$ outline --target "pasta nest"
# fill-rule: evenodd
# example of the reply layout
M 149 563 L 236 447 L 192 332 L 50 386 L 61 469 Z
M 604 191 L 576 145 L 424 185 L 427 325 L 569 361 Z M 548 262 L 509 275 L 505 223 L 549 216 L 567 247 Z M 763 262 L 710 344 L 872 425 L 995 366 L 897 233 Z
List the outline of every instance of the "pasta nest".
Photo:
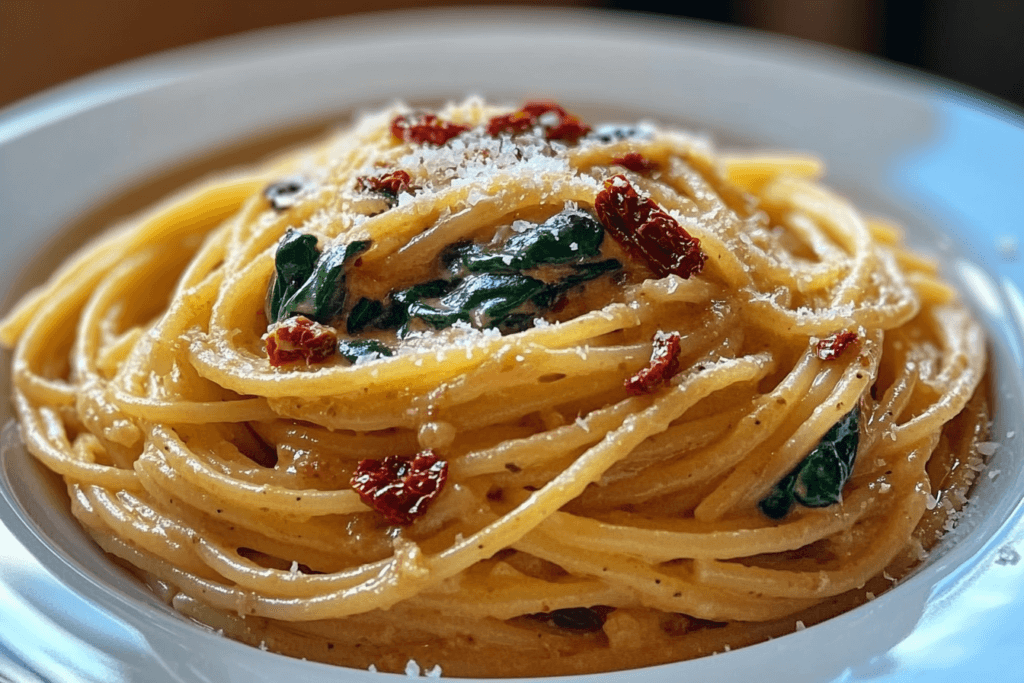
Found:
M 23 438 L 31 453 L 66 480 L 74 514 L 104 550 L 126 561 L 181 612 L 246 641 L 297 656 L 401 671 L 410 656 L 453 675 L 524 675 L 615 669 L 686 658 L 770 637 L 850 608 L 914 565 L 957 513 L 980 461 L 972 446 L 987 425 L 983 394 L 971 402 L 985 372 L 984 334 L 930 261 L 906 250 L 894 225 L 862 216 L 848 201 L 820 184 L 821 162 L 802 155 L 719 153 L 702 137 L 649 124 L 599 128 L 572 139 L 549 139 L 544 122 L 495 135 L 488 125 L 515 112 L 473 99 L 436 111 L 437 120 L 466 128 L 441 144 L 396 138 L 394 121 L 419 115 L 403 104 L 369 116 L 332 138 L 241 172 L 208 178 L 92 243 L 8 316 L 0 333 L 14 351 L 14 396 Z M 273 364 L 268 356 L 268 298 L 285 235 L 311 235 L 320 254 L 354 243 L 369 243 L 345 271 L 346 315 L 360 301 L 383 301 L 443 273 L 453 245 L 498 245 L 566 211 L 591 215 L 608 182 L 624 182 L 697 241 L 706 259 L 699 273 L 664 273 L 606 234 L 599 249 L 621 268 L 563 291 L 557 305 L 532 307 L 507 330 L 470 316 L 446 326 L 371 327 L 350 335 L 343 320 L 328 324 L 341 339 L 375 339 L 390 353 Z M 405 525 L 389 521 L 352 487 L 360 462 L 429 450 L 446 463 L 446 482 L 427 510 Z M 821 508 L 796 504 L 778 519 L 765 514 L 763 502 L 854 409 L 859 412 L 855 458 L 838 500 Z M 675 335 L 674 368 L 645 391 L 629 392 L 623 383 L 655 364 L 659 335 Z M 378 180 L 397 169 L 409 176 L 396 190 Z M 822 351 L 842 333 L 853 343 L 831 355 Z

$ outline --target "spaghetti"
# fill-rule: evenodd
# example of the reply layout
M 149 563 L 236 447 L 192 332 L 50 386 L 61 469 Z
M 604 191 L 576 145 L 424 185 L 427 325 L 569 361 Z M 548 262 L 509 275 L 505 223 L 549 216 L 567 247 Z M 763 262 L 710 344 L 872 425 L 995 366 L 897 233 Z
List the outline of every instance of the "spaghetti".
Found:
M 400 672 L 411 658 L 455 676 L 518 676 L 611 670 L 690 658 L 766 639 L 851 608 L 909 570 L 952 522 L 982 461 L 974 446 L 986 431 L 984 334 L 928 260 L 906 251 L 894 226 L 866 218 L 816 180 L 822 169 L 811 157 L 718 155 L 702 138 L 649 125 L 592 128 L 554 103 L 534 102 L 512 111 L 471 100 L 430 114 L 396 106 L 323 143 L 240 174 L 208 179 L 88 246 L 5 318 L 0 337 L 13 353 L 14 400 L 24 440 L 32 455 L 65 479 L 75 516 L 103 549 L 125 561 L 180 612 L 238 639 L 289 655 Z

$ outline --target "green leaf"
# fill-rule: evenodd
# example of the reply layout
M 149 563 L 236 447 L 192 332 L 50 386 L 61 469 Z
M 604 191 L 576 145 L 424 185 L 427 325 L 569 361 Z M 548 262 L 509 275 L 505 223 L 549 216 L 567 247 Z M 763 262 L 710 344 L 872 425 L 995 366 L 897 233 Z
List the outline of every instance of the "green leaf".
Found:
M 566 210 L 550 218 L 541 225 L 509 237 L 500 248 L 494 250 L 474 245 L 463 248 L 460 261 L 462 266 L 471 273 L 516 273 L 543 265 L 560 264 L 583 260 L 598 255 L 604 235 L 604 227 L 588 213 L 577 210 Z
M 314 235 L 305 234 L 289 228 L 282 239 L 275 253 L 275 276 L 268 291 L 267 306 L 267 316 L 270 321 L 282 321 L 281 310 L 282 304 L 293 295 L 307 281 L 314 271 L 314 266 L 320 254 L 317 248 L 317 239 Z
M 573 273 L 559 281 L 549 284 L 544 291 L 533 298 L 533 302 L 540 308 L 545 309 L 552 307 L 560 297 L 574 287 L 607 273 L 613 272 L 621 269 L 622 265 L 618 260 L 609 259 L 602 261 L 577 264 L 573 266 Z
M 339 354 L 351 363 L 355 363 L 360 357 L 369 356 L 373 354 L 390 357 L 394 355 L 393 351 L 383 343 L 375 339 L 348 339 L 339 341 L 338 346 Z
M 438 279 L 416 285 L 407 289 L 392 293 L 389 297 L 389 303 L 381 317 L 374 324 L 380 329 L 397 329 L 401 337 L 405 336 L 410 318 L 410 307 L 424 299 L 437 299 L 449 293 L 460 284 L 461 280 L 448 280 Z
M 587 212 L 568 209 L 523 232 L 514 234 L 499 247 L 491 247 L 466 241 L 450 245 L 439 257 L 440 264 L 447 272 L 445 277 L 390 293 L 385 303 L 362 299 L 352 307 L 347 320 L 348 333 L 356 334 L 368 329 L 395 329 L 401 338 L 407 335 L 411 318 L 418 318 L 436 329 L 442 329 L 462 320 L 476 327 L 497 328 L 505 333 L 527 329 L 538 314 L 554 305 L 572 288 L 623 267 L 616 259 L 596 261 L 604 235 L 604 227 Z M 543 280 L 526 274 L 535 267 L 559 265 L 559 270 L 546 272 Z M 561 279 L 550 281 L 562 273 Z
M 788 514 L 794 503 L 793 489 L 796 479 L 795 470 L 783 478 L 759 504 L 760 509 L 764 514 L 773 519 L 782 519 Z
M 464 279 L 449 293 L 440 298 L 436 306 L 419 301 L 411 303 L 408 308 L 408 316 L 420 318 L 437 329 L 442 329 L 460 321 L 478 324 L 482 327 L 496 327 L 517 308 L 526 303 L 546 287 L 542 281 L 520 274 L 480 274 Z
M 790 473 L 786 475 L 758 505 L 763 513 L 774 519 L 782 519 L 796 502 L 807 507 L 826 507 L 840 501 L 843 487 L 852 473 L 859 443 L 859 431 L 860 411 L 858 406 L 848 413 L 823 436 L 819 443 Z
M 385 310 L 382 302 L 363 297 L 352 307 L 346 322 L 347 333 L 353 335 L 361 332 L 370 326 L 384 314 Z
M 313 271 L 299 289 L 282 303 L 276 320 L 282 320 L 295 315 L 303 315 L 322 324 L 329 324 L 343 311 L 346 297 L 345 282 L 345 267 L 357 256 L 370 247 L 370 241 L 355 241 L 344 245 L 340 245 L 322 254 L 315 264 Z

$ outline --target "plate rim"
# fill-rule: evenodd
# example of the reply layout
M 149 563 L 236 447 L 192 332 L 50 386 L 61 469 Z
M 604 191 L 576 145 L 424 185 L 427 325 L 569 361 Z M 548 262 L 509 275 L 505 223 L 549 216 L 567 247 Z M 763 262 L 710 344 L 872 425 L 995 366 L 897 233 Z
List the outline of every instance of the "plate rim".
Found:
M 127 78 L 147 77 L 182 61 L 185 65 L 201 57 L 206 50 L 234 54 L 266 39 L 290 38 L 314 26 L 333 36 L 340 25 L 347 31 L 353 28 L 350 16 L 258 30 L 161 52 L 108 68 L 53 87 L 0 110 L 0 151 L 5 141 L 4 132 L 10 122 L 25 116 L 30 117 L 54 106 L 56 100 L 78 97 L 97 85 L 105 85 Z M 832 48 L 825 48 L 799 40 L 758 34 L 754 40 L 759 46 L 768 45 L 773 56 L 786 55 L 795 59 L 794 50 L 805 57 L 807 52 L 833 60 L 854 72 L 867 68 L 877 77 L 905 84 L 903 73 L 912 73 L 911 85 L 924 91 L 957 100 L 957 104 L 1001 119 L 1024 130 L 1024 112 L 1018 111 L 1012 104 L 939 77 L 873 57 L 844 52 L 838 55 Z M 411 24 L 422 22 L 422 15 L 438 15 L 435 9 L 401 10 L 373 13 L 373 18 L 387 17 L 390 22 L 398 14 Z M 516 19 L 523 19 L 523 12 L 499 9 L 482 12 L 467 10 L 462 12 L 484 21 L 494 21 L 496 15 L 514 14 Z M 542 11 L 532 11 L 527 15 L 549 21 L 552 14 L 578 16 L 582 11 L 560 8 L 548 8 Z M 731 27 L 712 26 L 710 33 L 738 35 L 741 40 L 749 37 L 749 30 Z M 640 17 L 632 16 L 639 26 L 647 28 L 651 22 L 663 27 L 666 23 L 663 18 L 648 16 Z M 706 32 L 708 28 L 705 22 L 684 21 L 684 33 L 691 29 Z M 607 10 L 583 10 L 582 14 L 609 15 Z M 1011 518 L 1019 519 L 1022 503 L 1018 501 Z M 995 534 L 978 554 L 990 552 Z M 680 25 L 665 30 L 675 34 Z M 1009 517 L 998 531 L 1002 532 L 1010 521 Z M 48 125 L 62 119 L 54 118 L 42 125 Z M 756 645 L 743 649 L 747 651 L 760 647 Z M 960 565 L 954 572 L 968 569 Z M 71 109 L 67 117 L 78 111 Z M 979 103 L 987 105 L 979 110 Z

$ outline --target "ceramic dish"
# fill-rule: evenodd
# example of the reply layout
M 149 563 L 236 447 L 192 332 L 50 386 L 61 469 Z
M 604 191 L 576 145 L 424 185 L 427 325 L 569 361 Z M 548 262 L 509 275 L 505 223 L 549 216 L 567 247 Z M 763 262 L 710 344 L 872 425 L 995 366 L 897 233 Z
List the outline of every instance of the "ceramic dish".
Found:
M 494 101 L 518 102 L 528 97 L 555 97 L 590 121 L 643 118 L 705 130 L 728 146 L 803 150 L 821 155 L 829 170 L 828 181 L 870 213 L 890 216 L 906 225 L 912 246 L 936 254 L 990 331 L 998 405 L 992 437 L 1000 443 L 972 498 L 969 515 L 912 576 L 880 598 L 823 624 L 753 647 L 643 671 L 646 681 L 937 681 L 1005 679 L 1024 657 L 1024 564 L 1021 559 L 1024 423 L 1024 227 L 1019 218 L 1019 185 L 1024 172 L 1024 120 L 1019 113 L 951 86 L 852 55 L 707 25 L 604 13 L 555 10 L 454 12 L 449 10 L 364 17 L 257 33 L 145 59 L 77 81 L 0 112 L 0 287 L 10 303 L 12 283 L 41 279 L 45 255 L 70 247 L 59 236 L 68 224 L 127 185 L 220 147 L 274 131 L 401 99 L 427 103 L 478 93 Z M 63 486 L 17 447 L 4 447 L 0 469 L 0 680 L 117 683 L 304 681 L 379 681 L 382 675 L 293 660 L 238 644 L 183 619 L 130 579 L 89 541 L 68 514 Z M 635 681 L 635 671 L 587 677 L 607 683 Z

